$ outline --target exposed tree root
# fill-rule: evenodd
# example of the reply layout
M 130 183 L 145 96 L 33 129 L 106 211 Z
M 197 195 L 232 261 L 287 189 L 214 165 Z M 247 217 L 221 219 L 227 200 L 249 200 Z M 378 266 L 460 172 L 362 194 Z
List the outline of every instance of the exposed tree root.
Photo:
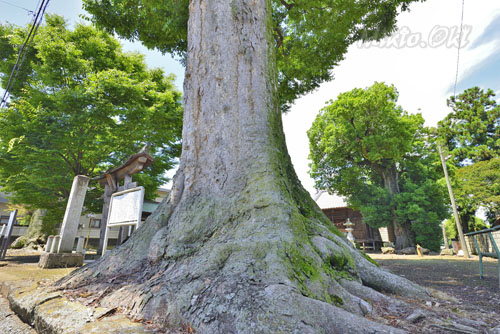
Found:
M 119 307 L 133 318 L 152 321 L 159 326 L 177 326 L 188 323 L 200 333 L 396 333 L 403 331 L 367 319 L 373 312 L 372 302 L 380 300 L 398 305 L 399 301 L 385 296 L 376 290 L 414 298 L 429 298 L 427 291 L 405 279 L 380 269 L 354 248 L 313 208 L 307 218 L 294 207 L 286 204 L 279 195 L 260 205 L 242 199 L 226 202 L 198 198 L 181 202 L 175 211 L 167 202 L 123 245 L 108 253 L 98 261 L 75 272 L 58 283 L 59 287 L 73 294 L 79 290 L 95 296 L 93 302 L 106 307 Z

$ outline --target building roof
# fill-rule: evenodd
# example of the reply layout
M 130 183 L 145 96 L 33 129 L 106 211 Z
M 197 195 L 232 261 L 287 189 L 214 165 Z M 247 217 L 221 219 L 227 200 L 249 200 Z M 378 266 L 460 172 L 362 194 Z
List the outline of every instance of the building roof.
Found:
M 157 208 L 160 203 L 152 201 L 145 200 L 143 203 L 143 206 L 142 211 L 144 212 L 151 213 Z
M 339 206 L 337 207 L 321 208 L 321 210 L 325 210 L 340 209 L 348 209 L 355 210 L 346 206 Z

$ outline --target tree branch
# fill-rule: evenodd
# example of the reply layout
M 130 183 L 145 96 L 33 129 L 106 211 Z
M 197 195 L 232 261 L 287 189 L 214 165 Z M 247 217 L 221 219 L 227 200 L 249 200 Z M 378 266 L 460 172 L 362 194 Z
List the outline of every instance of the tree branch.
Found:
M 284 38 L 280 28 L 276 27 L 275 30 L 277 33 L 279 38 L 277 42 L 276 47 L 279 48 L 283 45 L 283 42 Z
M 76 173 L 76 171 L 74 167 L 71 163 L 62 153 L 58 152 L 57 153 L 58 155 L 63 158 L 63 159 L 71 169 L 72 170 Z
M 292 4 L 287 3 L 285 0 L 280 0 L 280 1 L 287 10 L 289 10 L 295 6 L 296 5 L 292 3 Z

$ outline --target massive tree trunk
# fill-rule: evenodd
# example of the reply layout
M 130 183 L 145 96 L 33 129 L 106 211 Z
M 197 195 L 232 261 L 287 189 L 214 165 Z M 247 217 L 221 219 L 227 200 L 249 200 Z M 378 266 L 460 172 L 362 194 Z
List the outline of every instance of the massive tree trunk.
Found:
M 388 227 L 389 238 L 391 242 L 394 242 L 396 249 L 402 249 L 407 247 L 414 246 L 414 236 L 412 235 L 410 223 L 400 221 L 396 213 L 395 209 L 392 210 L 393 220 Z M 393 197 L 400 192 L 398 181 L 398 172 L 395 164 L 389 168 L 385 167 L 380 167 L 380 172 L 383 178 L 384 186 L 390 193 L 392 198 Z
M 276 74 L 269 0 L 192 0 L 190 6 L 188 59 L 185 80 L 185 108 L 181 165 L 175 177 L 171 195 L 127 242 L 111 251 L 98 261 L 77 271 L 58 284 L 65 289 L 84 289 L 95 292 L 107 288 L 100 302 L 105 306 L 120 306 L 133 317 L 150 320 L 160 325 L 171 326 L 189 323 L 200 333 L 393 333 L 400 331 L 364 318 L 371 310 L 368 302 L 374 295 L 370 288 L 410 297 L 425 298 L 428 292 L 410 282 L 380 269 L 354 248 L 333 226 L 302 187 L 296 176 L 286 149 L 279 108 L 276 97 Z

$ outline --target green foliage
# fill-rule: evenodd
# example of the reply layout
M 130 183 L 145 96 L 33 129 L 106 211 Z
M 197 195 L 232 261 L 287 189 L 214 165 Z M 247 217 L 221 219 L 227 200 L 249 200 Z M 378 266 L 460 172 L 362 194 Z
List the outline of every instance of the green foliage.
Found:
M 458 233 L 455 222 L 452 218 L 445 220 L 445 229 L 447 237 L 450 240 L 457 240 L 458 238 Z
M 135 153 L 147 142 L 151 143 L 151 153 L 155 159 L 154 164 L 138 177 L 140 183 L 146 187 L 148 197 L 155 197 L 154 193 L 158 186 L 165 182 L 164 172 L 173 166 L 180 150 L 180 142 L 182 117 L 181 94 L 173 88 L 173 76 L 167 76 L 159 69 L 147 69 L 142 54 L 122 52 L 119 42 L 108 33 L 90 26 L 77 25 L 73 31 L 66 29 L 64 19 L 58 16 L 47 16 L 46 25 L 40 28 L 12 91 L 12 102 L 0 115 L 0 182 L 5 191 L 11 193 L 13 202 L 25 204 L 32 208 L 48 209 L 46 220 L 51 222 L 46 226 L 49 230 L 61 219 L 74 175 L 95 176 L 111 167 L 119 165 L 129 156 Z M 3 87 L 5 85 L 27 29 L 8 25 L 0 25 L 0 70 Z M 102 195 L 102 190 L 93 182 L 87 197 L 86 208 L 95 212 L 100 210 L 98 198 Z
M 468 225 L 474 222 L 472 218 L 480 205 L 488 208 L 492 223 L 498 219 L 498 204 L 494 204 L 495 200 L 494 196 L 498 191 L 496 183 L 491 181 L 495 178 L 495 171 L 486 163 L 481 163 L 475 167 L 459 168 L 472 164 L 500 157 L 500 107 L 494 99 L 495 95 L 491 89 L 485 91 L 477 87 L 473 87 L 454 97 L 450 97 L 448 104 L 454 111 L 438 124 L 438 132 L 440 139 L 447 145 L 453 158 L 454 169 L 448 164 L 451 171 L 459 214 L 465 232 L 467 232 Z M 493 162 L 491 166 L 497 164 Z
M 393 221 L 395 214 L 399 222 L 408 222 L 416 236 L 416 241 L 433 250 L 439 248 L 439 222 L 448 214 L 444 205 L 445 189 L 437 180 L 441 178 L 439 161 L 434 147 L 426 141 L 428 134 L 424 127 L 421 115 L 410 115 L 397 105 L 398 94 L 395 88 L 381 83 L 376 83 L 367 89 L 357 89 L 341 94 L 320 112 L 308 133 L 310 143 L 311 175 L 316 181 L 316 187 L 345 196 L 352 207 L 360 209 L 364 222 L 374 227 L 386 226 Z
M 325 184 L 346 178 L 349 183 L 355 183 L 357 179 L 351 178 L 352 172 L 362 176 L 364 181 L 370 178 L 380 169 L 392 168 L 394 164 L 402 161 L 406 153 L 410 151 L 418 129 L 422 127 L 423 119 L 420 115 L 410 115 L 400 107 L 396 105 L 398 93 L 394 86 L 388 86 L 383 83 L 376 83 L 371 87 L 364 89 L 357 88 L 340 95 L 320 112 L 308 133 L 310 139 L 311 157 L 313 161 L 312 174 L 320 184 Z
M 438 133 L 449 149 L 454 158 L 455 163 L 460 166 L 468 164 L 471 162 L 484 161 L 500 156 L 500 107 L 494 99 L 495 95 L 490 88 L 486 92 L 478 87 L 474 87 L 464 91 L 463 93 L 455 97 L 448 98 L 448 105 L 454 110 L 443 121 L 439 122 L 438 129 Z
M 320 83 L 333 79 L 330 69 L 341 61 L 349 45 L 359 40 L 377 40 L 387 36 L 394 31 L 398 12 L 407 10 L 410 3 L 423 0 L 390 0 L 382 2 L 377 0 L 358 1 L 354 0 L 270 0 L 273 11 L 272 15 L 277 51 L 277 60 L 279 91 L 282 107 L 286 111 L 297 97 L 318 87 Z M 139 2 L 134 0 L 84 0 L 84 9 L 93 15 L 91 20 L 99 26 L 130 40 L 139 40 L 148 47 L 177 55 L 184 59 L 187 48 L 187 29 L 189 0 L 152 0 Z
M 461 186 L 457 192 L 458 197 L 466 197 L 478 205 L 485 207 L 492 215 L 493 221 L 489 222 L 493 224 L 500 219 L 500 158 L 494 158 L 490 160 L 477 162 L 471 165 L 461 168 L 457 170 L 456 177 Z
M 442 235 L 439 223 L 447 216 L 449 212 L 445 204 L 447 196 L 446 188 L 443 183 L 438 180 L 442 177 L 442 171 L 438 155 L 435 148 L 415 145 L 414 150 L 401 165 L 401 174 L 399 182 L 401 192 L 395 196 L 396 212 L 399 219 L 411 222 L 411 228 L 416 237 L 416 242 L 424 247 L 435 251 L 439 251 Z
M 445 220 L 445 229 L 447 237 L 450 240 L 457 240 L 459 239 L 456 224 L 454 218 L 450 218 Z M 488 228 L 488 226 L 485 222 L 485 221 L 478 217 L 472 217 L 473 219 L 469 221 L 468 227 L 470 232 L 478 231 L 484 229 Z
M 394 217 L 392 211 L 394 204 L 393 199 L 389 191 L 381 185 L 367 184 L 361 187 L 352 189 L 357 189 L 350 195 L 343 195 L 346 196 L 351 207 L 359 209 L 363 217 L 363 222 L 375 228 L 386 227 L 391 221 L 392 223 Z

